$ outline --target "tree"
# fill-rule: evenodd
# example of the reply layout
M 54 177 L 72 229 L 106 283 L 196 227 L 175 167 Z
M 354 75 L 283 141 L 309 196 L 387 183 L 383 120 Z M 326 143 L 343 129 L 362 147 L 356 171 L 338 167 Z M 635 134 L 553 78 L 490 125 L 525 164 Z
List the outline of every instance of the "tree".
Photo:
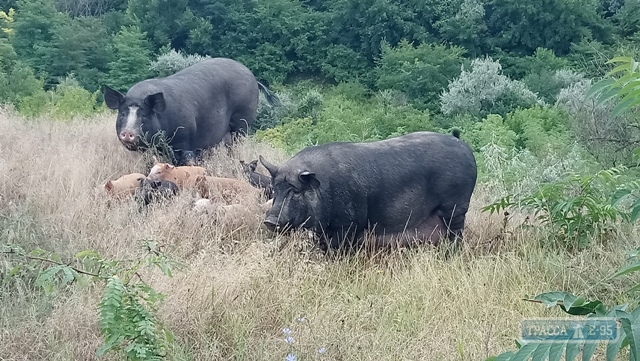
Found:
M 47 70 L 50 76 L 55 79 L 56 84 L 68 75 L 73 74 L 82 87 L 92 92 L 98 89 L 104 77 L 108 71 L 108 63 L 112 60 L 112 55 L 109 51 L 109 38 L 105 27 L 100 19 L 89 17 L 81 17 L 74 19 L 70 19 L 55 29 L 51 51 L 47 53 L 45 61 L 48 65 Z
M 333 31 L 329 36 L 332 43 L 343 44 L 359 53 L 369 62 L 369 66 L 374 66 L 374 61 L 380 54 L 383 40 L 393 46 L 397 45 L 402 39 L 406 39 L 410 42 L 420 42 L 427 41 L 428 35 L 424 28 L 419 24 L 414 10 L 401 2 L 386 0 L 366 0 L 362 1 L 340 0 L 333 0 L 330 5 L 331 15 L 329 22 Z
M 189 0 L 129 0 L 128 5 L 128 10 L 139 22 L 139 26 L 141 31 L 148 35 L 149 41 L 156 49 L 168 44 L 175 49 L 184 49 L 191 26 L 193 15 L 188 9 Z
M 420 109 L 429 109 L 435 111 L 439 109 L 439 96 L 446 87 L 448 83 L 459 75 L 463 60 L 464 49 L 459 47 L 449 47 L 431 44 L 422 44 L 416 47 L 404 39 L 394 49 L 387 44 L 383 44 L 381 57 L 376 69 L 378 89 L 390 89 L 402 92 Z
M 134 84 L 149 77 L 150 75 L 151 52 L 149 44 L 140 28 L 136 26 L 130 26 L 124 28 L 114 37 L 112 49 L 113 55 L 115 60 L 109 63 L 109 72 L 107 78 L 107 82 L 112 88 L 123 91 L 127 89 Z
M 54 51 L 55 31 L 65 20 L 65 16 L 57 11 L 52 0 L 19 0 L 17 4 L 18 8 L 15 14 L 14 31 L 14 35 L 12 38 L 12 44 L 15 51 L 19 58 L 39 73 L 45 74 L 49 72 L 49 62 Z M 54 83 L 54 79 L 47 76 L 46 85 L 48 87 Z
M 488 28 L 484 22 L 485 10 L 483 4 L 480 0 L 464 0 L 460 5 L 459 9 L 454 16 L 447 17 L 437 21 L 435 24 L 443 40 L 459 46 L 464 47 L 471 56 L 476 57 L 488 51 L 488 45 L 486 42 Z
M 447 89 L 441 96 L 441 110 L 445 115 L 468 114 L 483 117 L 489 114 L 499 114 L 503 116 L 518 107 L 528 107 L 538 102 L 536 95 L 528 89 L 522 82 L 513 80 L 502 74 L 502 68 L 499 62 L 487 59 L 474 59 L 471 64 L 471 71 L 463 69 L 459 77 L 450 82 Z
M 577 43 L 584 39 L 592 38 L 606 42 L 610 41 L 610 29 L 597 12 L 598 4 L 593 0 L 553 0 L 529 2 L 525 2 L 518 0 L 488 0 L 485 5 L 485 23 L 493 45 L 505 51 L 523 55 L 530 55 L 540 46 L 551 50 L 558 55 L 566 55 L 569 51 L 572 43 Z

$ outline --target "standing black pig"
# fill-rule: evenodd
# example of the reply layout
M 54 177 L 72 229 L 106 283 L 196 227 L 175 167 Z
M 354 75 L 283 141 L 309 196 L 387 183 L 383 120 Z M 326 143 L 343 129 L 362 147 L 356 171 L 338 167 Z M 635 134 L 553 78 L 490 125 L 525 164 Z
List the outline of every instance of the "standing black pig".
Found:
M 345 241 L 351 246 L 361 240 L 365 230 L 373 230 L 377 246 L 406 245 L 416 240 L 437 245 L 442 235 L 446 235 L 452 240 L 461 237 L 471 196 L 476 184 L 477 172 L 475 158 L 469 146 L 459 138 L 459 131 L 454 131 L 453 135 L 425 132 L 417 132 L 381 141 L 358 143 L 332 143 L 309 147 L 301 151 L 279 167 L 268 162 L 260 155 L 260 161 L 272 174 L 274 190 L 273 206 L 267 213 L 264 223 L 271 230 L 301 227 L 315 232 L 320 237 L 322 249 L 337 248 Z
M 144 80 L 133 85 L 125 95 L 107 86 L 104 87 L 104 99 L 109 108 L 118 110 L 116 129 L 118 139 L 128 149 L 133 151 L 146 149 L 148 144 L 152 144 L 152 137 L 160 131 L 164 131 L 178 164 L 192 164 L 195 157 L 194 151 L 208 149 L 223 141 L 226 145 L 230 145 L 235 134 L 246 134 L 249 127 L 256 121 L 259 91 L 264 91 L 268 103 L 274 103 L 277 99 L 265 86 L 256 80 L 252 72 L 244 65 L 234 60 L 225 58 L 212 58 L 197 63 L 167 77 Z

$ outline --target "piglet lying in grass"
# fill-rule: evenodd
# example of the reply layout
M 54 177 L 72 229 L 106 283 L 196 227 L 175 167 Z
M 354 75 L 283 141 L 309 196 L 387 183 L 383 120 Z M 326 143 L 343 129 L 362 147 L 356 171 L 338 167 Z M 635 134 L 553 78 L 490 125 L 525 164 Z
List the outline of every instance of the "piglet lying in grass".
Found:
M 145 205 L 149 205 L 150 203 L 172 198 L 178 194 L 179 190 L 177 186 L 174 182 L 162 180 L 160 181 L 151 181 L 145 178 L 141 182 L 139 187 L 136 192 L 137 201 Z
M 134 195 L 142 180 L 143 180 L 147 177 L 140 173 L 133 173 L 131 174 L 124 175 L 119 178 L 115 180 L 110 180 L 105 183 L 104 186 L 106 193 L 114 198 L 121 199 Z
M 196 180 L 196 184 L 195 186 L 201 198 L 216 200 L 222 199 L 227 203 L 234 203 L 240 197 L 247 195 L 254 197 L 258 197 L 260 193 L 260 190 L 252 186 L 246 181 L 231 178 L 227 178 L 208 176 L 199 176 Z
M 206 176 L 207 172 L 205 168 L 197 166 L 182 166 L 176 167 L 167 163 L 156 163 L 151 169 L 149 174 L 146 179 L 153 182 L 164 181 L 169 181 L 174 183 L 179 188 L 177 189 L 191 188 L 196 185 L 196 179 L 200 176 Z

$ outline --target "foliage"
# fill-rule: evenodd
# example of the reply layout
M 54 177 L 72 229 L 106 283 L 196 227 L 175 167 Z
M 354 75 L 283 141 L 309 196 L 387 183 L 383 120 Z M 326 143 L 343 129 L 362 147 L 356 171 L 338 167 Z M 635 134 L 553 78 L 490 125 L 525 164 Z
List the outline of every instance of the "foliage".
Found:
M 113 51 L 115 60 L 109 63 L 108 84 L 113 88 L 117 90 L 124 91 L 134 84 L 149 77 L 150 73 L 149 67 L 151 62 L 151 54 L 149 46 L 145 38 L 145 34 L 141 32 L 139 27 L 135 26 L 131 26 L 122 29 L 114 38 Z
M 551 50 L 543 48 L 537 48 L 533 55 L 524 57 L 516 57 L 505 55 L 504 63 L 505 64 L 505 74 L 511 78 L 520 80 L 545 103 L 553 104 L 560 90 L 565 87 L 582 79 L 581 75 L 570 69 L 571 62 L 568 59 L 557 57 Z
M 15 9 L 11 8 L 7 12 L 3 11 L 0 11 L 0 38 L 7 38 L 13 33 L 12 24 L 14 21 L 15 13 Z
M 468 130 L 464 131 L 465 136 L 473 150 L 477 152 L 481 150 L 485 145 L 492 144 L 506 148 L 512 148 L 516 145 L 517 134 L 511 129 L 508 126 L 500 115 L 490 114 L 483 120 L 471 125 Z
M 454 15 L 442 18 L 434 23 L 443 39 L 453 44 L 464 47 L 472 56 L 477 57 L 482 55 L 487 48 L 486 42 L 488 29 L 484 20 L 486 14 L 483 2 L 479 0 L 463 0 Z
M 526 3 L 515 0 L 490 0 L 485 3 L 484 8 L 486 13 L 485 20 L 488 29 L 487 34 L 492 45 L 506 51 L 521 55 L 528 55 L 533 53 L 537 48 L 542 47 L 552 50 L 556 54 L 563 55 L 569 52 L 571 44 L 586 38 L 594 38 L 598 40 L 607 40 L 610 35 L 610 30 L 604 23 L 600 21 L 595 2 L 591 0 L 579 0 L 573 1 L 555 0 L 546 2 Z M 536 24 L 536 31 L 531 32 L 531 24 Z M 520 19 L 520 21 L 506 21 L 506 19 Z
M 614 98 L 619 98 L 619 102 L 613 110 L 612 115 L 614 117 L 628 110 L 640 105 L 640 63 L 629 57 L 617 57 L 608 61 L 608 63 L 619 64 L 608 73 L 606 78 L 593 85 L 586 97 L 597 95 L 598 99 L 597 105 L 600 105 Z M 618 75 L 622 73 L 619 79 L 611 79 L 610 77 L 614 75 Z
M 588 300 L 581 296 L 577 296 L 569 292 L 546 292 L 524 300 L 531 302 L 539 303 L 548 308 L 557 306 L 569 315 L 586 317 L 586 319 L 597 317 L 606 317 L 615 319 L 618 324 L 618 339 L 607 342 L 605 354 L 607 361 L 612 361 L 628 347 L 629 360 L 637 360 L 640 356 L 640 308 L 635 301 L 634 305 L 625 304 L 608 307 L 602 302 L 598 300 Z M 487 358 L 486 361 L 545 360 L 559 360 L 564 352 L 566 360 L 573 360 L 582 352 L 582 360 L 587 361 L 592 359 L 598 344 L 594 342 L 587 343 L 583 342 L 569 342 L 565 341 L 541 343 L 532 341 L 528 343 L 516 342 L 519 350 L 515 352 L 511 351 Z M 640 248 L 636 248 L 628 257 L 629 264 L 607 278 L 609 280 L 640 271 Z M 640 289 L 639 283 L 626 292 L 633 292 Z
M 537 156 L 542 156 L 549 152 L 559 153 L 564 151 L 571 138 L 567 125 L 568 121 L 568 116 L 559 109 L 550 107 L 535 106 L 527 109 L 519 109 L 509 114 L 506 119 L 506 123 L 510 129 L 514 131 L 517 136 L 516 145 L 521 149 L 525 148 L 529 150 Z
M 531 195 L 518 198 L 513 195 L 509 195 L 483 208 L 483 211 L 498 212 L 508 208 L 519 207 L 532 210 L 535 218 L 542 223 L 550 227 L 549 233 L 552 240 L 570 250 L 580 250 L 588 247 L 593 239 L 605 239 L 616 231 L 614 226 L 616 221 L 621 220 L 633 223 L 640 217 L 640 200 L 638 191 L 640 187 L 640 182 L 629 180 L 624 176 L 627 169 L 620 167 L 600 171 L 593 175 L 569 174 L 564 180 L 543 184 Z M 630 205 L 620 201 L 624 198 L 631 198 Z
M 150 69 L 157 77 L 165 77 L 211 57 L 207 56 L 201 56 L 197 54 L 185 54 L 180 51 L 170 49 L 169 51 L 162 54 L 156 60 L 151 62 Z
M 441 110 L 446 115 L 453 115 L 463 113 L 467 113 L 477 116 L 486 116 L 486 114 L 499 114 L 504 116 L 508 112 L 519 107 L 528 107 L 538 102 L 536 95 L 526 88 L 522 82 L 510 79 L 502 74 L 502 68 L 499 62 L 486 57 L 486 59 L 474 59 L 471 64 L 471 70 L 462 69 L 460 76 L 449 83 L 448 88 L 441 96 Z
M 438 110 L 439 95 L 449 82 L 460 74 L 460 67 L 463 63 L 462 55 L 464 54 L 464 49 L 459 47 L 449 47 L 431 44 L 422 44 L 416 47 L 404 39 L 394 49 L 384 42 L 382 49 L 382 53 L 376 69 L 377 77 L 377 87 L 382 90 L 389 89 L 403 92 L 418 109 L 425 109 Z
M 92 94 L 79 85 L 78 81 L 74 77 L 69 77 L 57 85 L 52 97 L 53 107 L 52 114 L 55 118 L 63 120 L 70 119 L 76 116 L 90 116 L 96 113 L 97 109 L 97 105 L 96 101 L 99 91 Z
M 38 93 L 43 93 L 44 79 L 38 79 L 31 68 L 20 62 L 13 62 L 6 72 L 0 70 L 0 102 L 6 102 L 18 105 L 26 98 Z
M 24 274 L 23 269 L 39 272 L 35 284 L 49 294 L 59 288 L 68 287 L 75 282 L 85 285 L 89 279 L 105 282 L 102 298 L 98 306 L 100 315 L 100 331 L 105 340 L 104 344 L 97 352 L 99 356 L 112 352 L 125 354 L 127 360 L 161 360 L 166 355 L 167 345 L 173 341 L 173 336 L 157 317 L 158 305 L 163 301 L 163 295 L 158 293 L 142 279 L 141 272 L 146 269 L 157 268 L 171 278 L 174 268 L 181 268 L 182 264 L 168 257 L 161 246 L 156 241 L 141 241 L 144 253 L 141 257 L 125 261 L 105 259 L 93 250 L 81 251 L 75 255 L 75 261 L 70 263 L 64 262 L 55 254 L 38 248 L 28 252 L 16 245 L 4 245 L 0 247 L 0 253 L 11 256 L 9 260 L 12 265 L 9 277 L 18 277 Z M 33 268 L 34 264 L 44 262 L 51 265 L 42 269 Z M 83 269 L 70 265 L 75 263 L 80 265 Z
M 63 24 L 65 20 L 65 16 L 57 11 L 52 0 L 20 0 L 15 14 L 13 26 L 14 33 L 12 34 L 11 41 L 14 49 L 19 58 L 36 71 L 37 74 L 47 74 L 51 73 L 50 65 L 51 55 L 55 50 L 55 30 Z M 52 76 L 47 76 L 45 84 L 48 86 L 54 82 Z
M 565 110 L 571 115 L 569 124 L 569 128 L 576 136 L 597 159 L 606 166 L 612 166 L 616 164 L 623 164 L 631 166 L 635 163 L 632 158 L 633 150 L 637 145 L 640 138 L 640 132 L 637 126 L 637 118 L 632 114 L 622 114 L 617 117 L 612 117 L 612 104 L 601 104 L 589 96 L 589 91 L 593 88 L 591 80 L 582 80 L 561 90 L 557 99 L 556 106 Z
M 119 53 L 111 53 L 110 48 L 111 42 L 102 20 L 98 18 L 81 17 L 73 19 L 66 19 L 53 29 L 53 37 L 50 50 L 45 54 L 43 61 L 47 63 L 48 84 L 52 87 L 67 76 L 73 75 L 81 86 L 91 92 L 99 89 L 109 69 L 108 65 Z
M 429 115 L 426 111 L 420 111 L 404 104 L 404 100 L 393 92 L 387 91 L 378 93 L 374 98 L 365 102 L 354 101 L 343 95 L 330 93 L 323 97 L 321 112 L 313 120 L 308 110 L 298 108 L 296 112 L 301 118 L 285 119 L 282 124 L 270 129 L 255 132 L 257 139 L 266 141 L 274 146 L 283 148 L 289 152 L 297 151 L 304 147 L 317 144 L 322 144 L 335 141 L 366 141 L 384 139 L 391 136 L 400 135 L 415 131 L 433 129 Z
M 294 119 L 281 125 L 268 129 L 256 131 L 256 139 L 259 141 L 265 142 L 280 149 L 283 149 L 289 153 L 294 153 L 307 146 L 313 145 L 310 135 L 313 129 L 312 125 L 312 121 L 310 118 Z

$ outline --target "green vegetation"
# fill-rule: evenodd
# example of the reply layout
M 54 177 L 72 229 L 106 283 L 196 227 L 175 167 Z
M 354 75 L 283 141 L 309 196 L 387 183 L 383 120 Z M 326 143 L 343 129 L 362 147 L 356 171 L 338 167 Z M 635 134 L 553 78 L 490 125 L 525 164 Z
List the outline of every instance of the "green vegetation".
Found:
M 189 0 L 11 0 L 0 3 L 0 130 L 0 219 L 0 355 L 24 355 L 64 360 L 94 358 L 97 352 L 108 359 L 284 359 L 289 353 L 303 359 L 428 359 L 553 360 L 564 357 L 640 359 L 638 249 L 622 266 L 623 254 L 638 245 L 637 221 L 640 217 L 640 50 L 640 6 L 637 1 L 591 0 L 557 0 L 540 3 L 509 0 L 397 1 Z M 448 132 L 458 128 L 475 153 L 480 175 L 462 251 L 448 259 L 432 249 L 332 260 L 319 258 L 298 235 L 275 240 L 258 228 L 261 214 L 248 206 L 242 216 L 213 220 L 187 214 L 189 199 L 141 214 L 123 205 L 111 206 L 92 199 L 93 187 L 118 173 L 142 171 L 139 156 L 124 152 L 113 138 L 113 114 L 103 105 L 102 85 L 123 91 L 143 78 L 167 76 L 207 57 L 233 57 L 248 66 L 281 100 L 277 107 L 260 102 L 258 122 L 232 159 L 213 153 L 209 169 L 235 177 L 239 158 L 267 153 L 280 162 L 304 147 L 336 141 L 372 141 L 422 130 Z M 564 313 L 576 316 L 612 316 L 619 319 L 624 338 L 606 345 L 516 343 L 518 350 L 491 357 L 510 348 L 521 317 L 560 316 Z M 155 240 L 145 242 L 145 255 L 137 256 L 134 239 L 161 239 L 190 266 L 174 281 L 168 265 L 174 265 Z M 70 325 L 57 310 L 75 311 Z M 487 322 L 499 329 L 479 330 Z M 28 152 L 15 144 L 29 144 Z

